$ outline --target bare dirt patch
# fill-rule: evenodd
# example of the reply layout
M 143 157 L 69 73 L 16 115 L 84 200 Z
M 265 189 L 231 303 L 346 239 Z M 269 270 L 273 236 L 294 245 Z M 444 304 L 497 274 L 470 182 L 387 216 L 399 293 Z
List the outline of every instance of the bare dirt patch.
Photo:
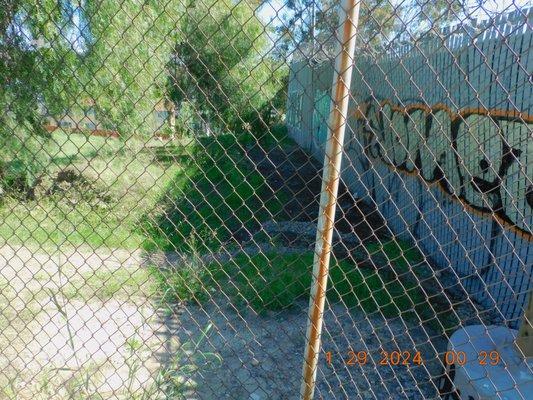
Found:
M 156 334 L 159 329 L 156 313 L 149 301 L 134 303 L 113 299 L 102 301 L 95 297 L 84 300 L 67 297 L 65 289 L 72 280 L 85 280 L 89 285 L 92 276 L 100 271 L 111 273 L 124 269 L 133 272 L 140 267 L 138 252 L 132 253 L 120 250 L 114 252 L 82 253 L 75 251 L 65 254 L 49 254 L 33 252 L 25 248 L 5 246 L 0 249 L 0 274 L 2 278 L 0 296 L 0 388 L 0 398 L 30 398 L 37 396 L 44 398 L 85 398 L 95 393 L 106 398 L 113 398 L 112 394 L 135 390 L 148 383 L 158 367 L 154 357 L 160 343 Z M 134 351 L 138 366 L 133 377 L 127 361 L 132 357 Z M 135 347 L 136 342 L 143 344 L 143 349 Z
M 318 211 L 321 186 L 322 166 L 319 162 L 296 145 L 284 146 L 275 146 L 267 150 L 258 145 L 247 149 L 247 154 L 254 163 L 259 171 L 266 179 L 273 193 L 279 191 L 286 191 L 289 195 L 289 199 L 283 207 L 288 220 L 316 222 Z M 340 233 L 352 233 L 361 241 L 370 241 L 375 240 L 379 237 L 391 236 L 378 210 L 371 207 L 352 196 L 342 181 L 339 188 L 339 196 L 335 227 Z
M 252 311 L 237 311 L 220 296 L 216 296 L 201 306 L 188 304 L 167 317 L 166 326 L 171 338 L 179 338 L 179 342 L 195 340 L 202 335 L 202 330 L 213 324 L 206 340 L 200 341 L 193 354 L 181 357 L 177 362 L 185 364 L 192 359 L 200 360 L 188 378 L 187 399 L 290 399 L 297 398 L 299 393 L 305 334 L 307 302 L 303 300 L 290 309 L 258 315 Z M 368 316 L 361 310 L 337 303 L 328 305 L 325 320 L 323 350 L 333 352 L 332 364 L 328 366 L 324 352 L 319 359 L 317 398 L 326 399 L 348 398 L 391 399 L 418 399 L 437 398 L 436 378 L 442 369 L 437 354 L 447 345 L 438 335 L 413 322 L 409 328 L 402 319 L 386 320 L 378 314 Z M 421 352 L 424 356 L 424 365 L 390 366 L 379 365 L 381 350 L 392 351 L 398 348 Z M 363 366 L 348 365 L 349 349 L 368 352 L 368 362 Z M 179 354 L 175 349 L 167 352 L 165 356 Z

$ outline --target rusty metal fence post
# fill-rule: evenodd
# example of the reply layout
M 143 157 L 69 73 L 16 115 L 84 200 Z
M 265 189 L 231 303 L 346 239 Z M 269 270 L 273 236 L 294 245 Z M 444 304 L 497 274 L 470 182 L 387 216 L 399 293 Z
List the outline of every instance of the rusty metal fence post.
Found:
M 341 35 L 340 49 L 336 61 L 333 84 L 331 111 L 323 173 L 315 250 L 313 265 L 313 280 L 311 291 L 303 370 L 303 377 L 301 389 L 301 396 L 302 400 L 308 400 L 313 398 L 316 375 L 316 368 L 319 354 L 322 323 L 326 292 L 336 207 L 342 157 L 342 150 L 346 125 L 351 80 L 360 2 L 356 0 L 344 0 L 339 10 L 339 16 Z
M 46 1 L 23 0 L 1 2 L 0 29 L 0 400 L 130 400 L 234 399 L 241 400 L 436 399 L 529 398 L 533 388 L 533 108 L 530 72 L 533 68 L 533 8 L 527 0 L 493 2 L 358 0 L 284 0 Z

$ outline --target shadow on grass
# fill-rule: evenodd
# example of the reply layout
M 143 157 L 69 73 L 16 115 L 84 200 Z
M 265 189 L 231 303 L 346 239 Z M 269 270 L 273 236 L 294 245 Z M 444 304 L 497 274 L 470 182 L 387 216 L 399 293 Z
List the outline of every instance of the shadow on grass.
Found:
M 157 278 L 159 285 L 165 288 L 165 303 L 178 303 L 190 301 L 201 302 L 210 298 L 213 292 L 221 292 L 236 305 L 252 308 L 255 312 L 259 313 L 269 310 L 281 310 L 291 307 L 301 300 L 307 299 L 311 288 L 313 257 L 313 251 L 300 254 L 282 254 L 272 253 L 252 255 L 241 254 L 226 262 L 213 262 L 206 264 L 192 262 L 175 269 L 166 271 L 159 271 Z M 342 302 L 349 308 L 361 308 L 367 314 L 379 313 L 388 318 L 401 316 L 407 317 L 414 312 L 426 314 L 420 306 L 428 306 L 424 293 L 415 285 L 400 281 L 391 275 L 359 266 L 349 261 L 338 261 L 332 260 L 328 290 L 328 299 L 333 302 Z
M 215 251 L 223 247 L 230 247 L 251 237 L 252 232 L 263 222 L 278 215 L 282 209 L 283 196 L 272 193 L 263 177 L 245 157 L 243 150 L 250 143 L 250 138 L 246 136 L 222 135 L 221 136 L 200 138 L 188 147 L 185 152 L 180 152 L 181 169 L 167 185 L 163 193 L 158 199 L 159 213 L 156 217 L 146 214 L 141 223 L 141 227 L 147 237 L 144 247 L 147 251 L 161 250 L 182 252 L 190 250 L 190 243 L 195 242 L 198 252 Z M 172 155 L 159 154 L 163 159 L 168 160 Z M 188 157 L 183 157 L 181 153 L 186 153 Z
M 195 301 L 200 302 L 210 296 L 210 290 L 221 291 L 233 301 L 250 307 L 256 311 L 283 309 L 308 296 L 311 282 L 312 253 L 289 255 L 277 254 L 239 255 L 224 262 L 192 262 L 192 255 L 231 249 L 250 239 L 260 223 L 270 219 L 280 220 L 289 219 L 281 215 L 286 194 L 272 192 L 265 179 L 245 157 L 244 148 L 254 143 L 248 136 L 223 135 L 212 138 L 202 138 L 185 151 L 170 150 L 187 156 L 181 163 L 181 167 L 159 198 L 160 212 L 155 219 L 145 216 L 142 226 L 148 237 L 144 248 L 149 251 L 159 250 L 186 254 L 189 261 L 168 270 L 157 269 L 156 278 L 165 296 L 163 303 Z M 424 259 L 417 249 L 402 241 L 392 240 L 384 243 L 368 243 L 357 262 L 340 261 L 331 267 L 331 283 L 329 296 L 332 301 L 342 301 L 349 307 L 360 307 L 368 314 L 379 313 L 389 318 L 399 317 L 420 319 L 445 332 L 455 325 L 451 303 L 442 301 L 443 293 L 429 293 L 420 283 L 425 277 L 418 270 Z M 373 266 L 365 265 L 365 261 L 372 260 Z

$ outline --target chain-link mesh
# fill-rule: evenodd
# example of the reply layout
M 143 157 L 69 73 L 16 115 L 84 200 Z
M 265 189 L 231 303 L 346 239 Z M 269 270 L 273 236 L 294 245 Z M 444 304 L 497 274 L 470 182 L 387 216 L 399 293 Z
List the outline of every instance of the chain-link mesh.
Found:
M 0 1 L 0 382 L 0 399 L 299 399 L 308 323 L 308 307 L 314 261 L 325 146 L 331 134 L 332 91 L 345 16 L 336 0 L 234 0 L 94 1 Z M 364 0 L 360 5 L 352 79 L 345 137 L 327 293 L 315 390 L 316 399 L 531 399 L 533 391 L 531 286 L 533 259 L 532 8 L 524 2 Z

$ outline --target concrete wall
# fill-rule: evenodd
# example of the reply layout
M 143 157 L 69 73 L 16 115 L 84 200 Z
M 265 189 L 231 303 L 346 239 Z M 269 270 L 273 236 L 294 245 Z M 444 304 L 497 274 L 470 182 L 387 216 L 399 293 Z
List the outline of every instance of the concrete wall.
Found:
M 533 16 L 531 9 L 523 13 L 514 13 L 500 17 L 490 29 L 483 20 L 473 27 L 457 26 L 444 31 L 445 39 L 434 39 L 416 46 L 405 46 L 378 60 L 359 55 L 354 70 L 342 178 L 355 195 L 377 206 L 393 232 L 403 238 L 416 242 L 425 255 L 438 267 L 452 267 L 469 293 L 485 306 L 499 310 L 509 325 L 516 326 L 533 281 L 533 96 L 530 75 L 533 68 L 532 32 L 525 22 Z M 323 160 L 331 98 L 333 61 L 311 67 L 304 61 L 291 66 L 287 119 L 291 136 L 318 159 Z

